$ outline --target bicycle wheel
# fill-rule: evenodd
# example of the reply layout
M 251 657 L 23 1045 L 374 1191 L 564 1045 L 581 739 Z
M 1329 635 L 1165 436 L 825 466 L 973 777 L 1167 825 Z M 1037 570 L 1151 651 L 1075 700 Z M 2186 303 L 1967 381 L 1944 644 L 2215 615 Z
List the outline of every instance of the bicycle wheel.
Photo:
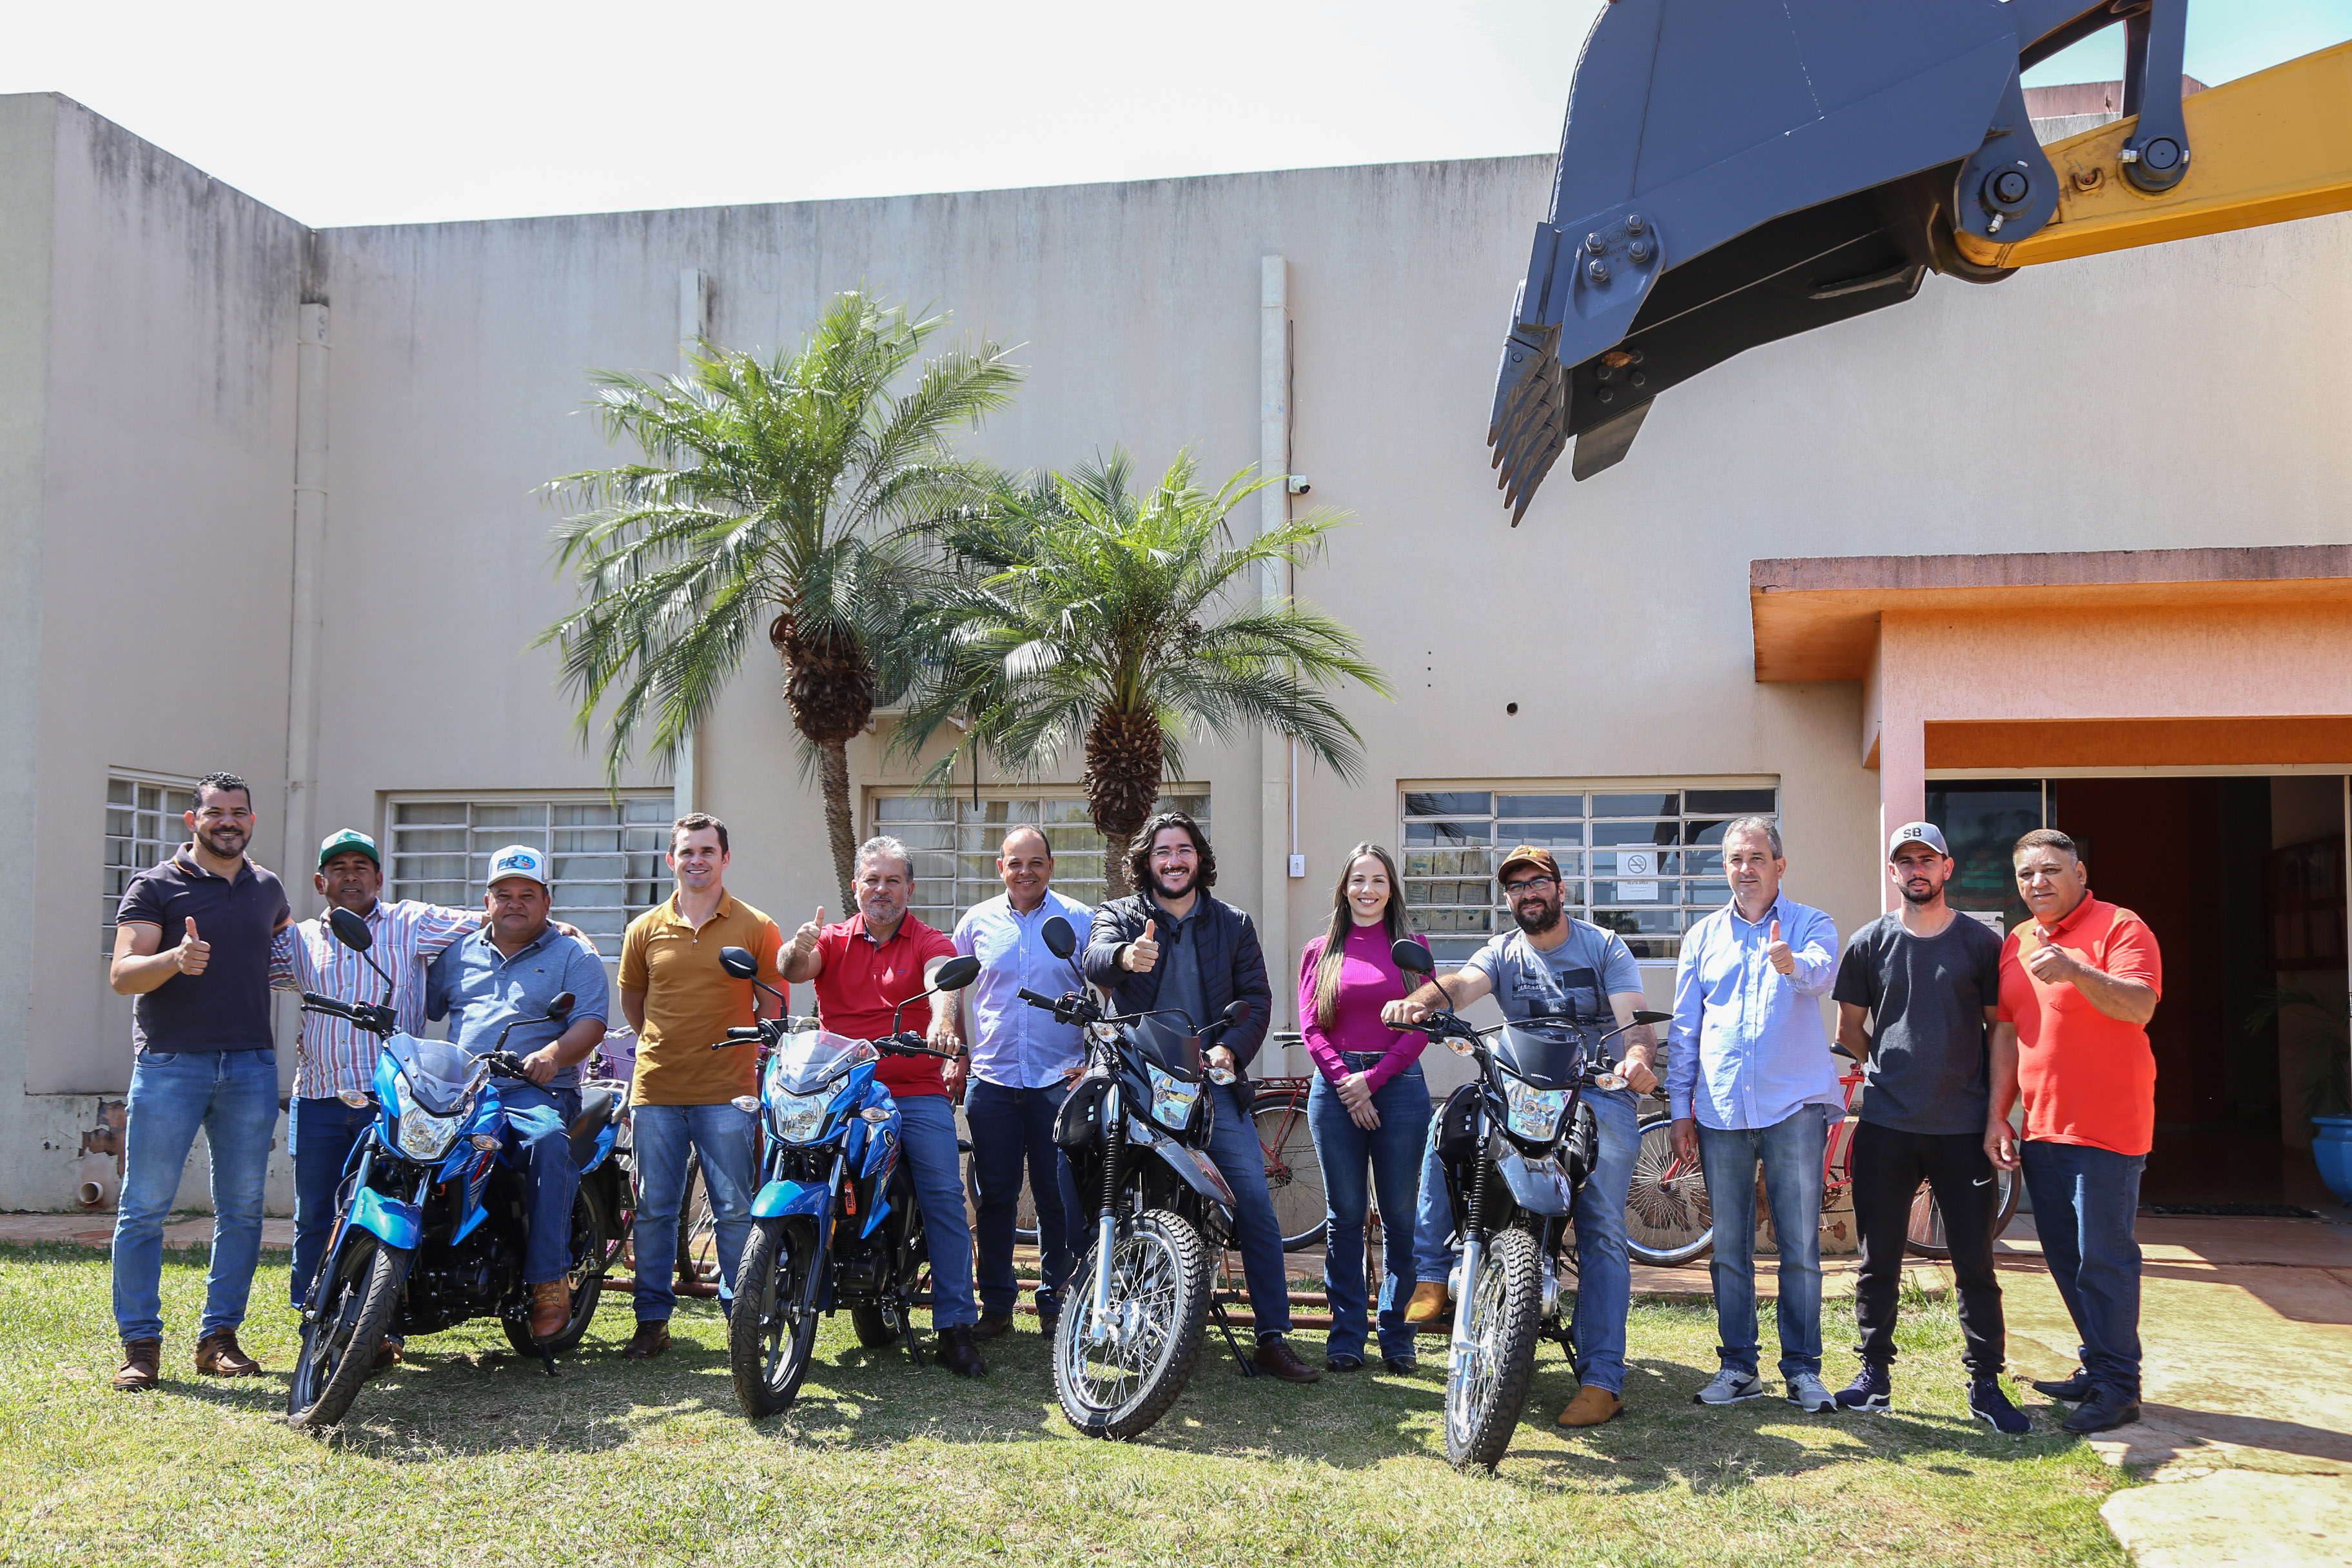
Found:
M 1929 1185 L 1924 1181 L 1912 1201 L 1905 1249 L 1913 1255 L 1940 1260 L 1949 1258 L 1950 1253 L 1943 1215 Z M 1997 1187 L 1998 1203 L 1991 1233 L 1996 1238 L 2005 1232 L 2015 1215 L 2022 1190 L 2019 1172 L 1995 1170 L 1993 1173 Z
M 689 1150 L 679 1206 L 677 1247 L 677 1277 L 680 1282 L 716 1281 L 721 1278 L 715 1216 L 698 1150 Z
M 1635 1262 L 1654 1267 L 1678 1267 L 1705 1258 L 1712 1249 L 1711 1209 L 1702 1171 L 1695 1162 L 1685 1165 L 1675 1158 L 1672 1148 L 1670 1118 L 1661 1112 L 1642 1123 L 1630 1185 L 1626 1218 L 1629 1254 Z
M 1286 1253 L 1318 1246 L 1325 1239 L 1328 1212 L 1324 1176 L 1306 1112 L 1307 1103 L 1304 1094 L 1286 1094 L 1259 1100 L 1253 1112 L 1255 1130 L 1265 1153 L 1268 1189 Z

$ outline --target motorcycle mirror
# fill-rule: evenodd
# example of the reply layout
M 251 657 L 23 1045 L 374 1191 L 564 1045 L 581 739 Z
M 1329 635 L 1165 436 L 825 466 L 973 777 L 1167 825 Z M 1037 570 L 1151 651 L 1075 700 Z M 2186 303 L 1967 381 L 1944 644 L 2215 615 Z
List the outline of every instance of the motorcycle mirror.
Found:
M 568 991 L 559 994 L 547 1005 L 546 1016 L 549 1020 L 560 1023 L 565 1019 L 575 1005 L 575 995 Z
M 1058 959 L 1067 960 L 1076 950 L 1076 937 L 1073 928 L 1065 918 L 1055 914 L 1042 926 L 1041 936 L 1048 950 Z
M 980 960 L 976 956 L 965 955 L 950 960 L 941 964 L 935 976 L 934 989 L 945 992 L 958 991 L 969 985 L 977 978 L 982 967 Z
M 757 961 L 749 951 L 740 946 L 726 946 L 721 949 L 719 960 L 722 968 L 727 974 L 737 979 L 753 979 L 757 973 Z
M 1418 942 L 1407 938 L 1399 940 L 1392 945 L 1391 953 L 1392 961 L 1399 969 L 1411 973 L 1425 974 L 1433 973 L 1433 957 L 1426 947 Z
M 1237 999 L 1228 1004 L 1222 1013 L 1221 1017 L 1228 1026 L 1238 1025 L 1248 1012 L 1248 1003 Z
M 366 953 L 372 946 L 372 934 L 363 917 L 349 909 L 336 908 L 330 912 L 329 924 L 333 936 L 343 946 L 354 952 Z
M 1637 1025 L 1654 1025 L 1672 1022 L 1673 1015 L 1667 1012 L 1636 1009 L 1633 1014 L 1632 1022 Z

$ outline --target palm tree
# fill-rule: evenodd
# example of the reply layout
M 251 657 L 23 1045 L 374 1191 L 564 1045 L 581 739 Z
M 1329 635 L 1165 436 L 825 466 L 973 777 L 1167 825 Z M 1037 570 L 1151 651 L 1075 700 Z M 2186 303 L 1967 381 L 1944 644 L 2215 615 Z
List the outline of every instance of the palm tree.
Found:
M 1231 512 L 1266 483 L 1239 473 L 1212 493 L 1196 486 L 1192 456 L 1181 453 L 1149 495 L 1132 493 L 1132 458 L 1117 450 L 1101 462 L 999 496 L 997 505 L 968 513 L 948 535 L 950 553 L 964 567 L 927 613 L 924 646 L 939 650 L 892 742 L 916 755 L 952 720 L 963 731 L 954 746 L 931 763 L 926 783 L 943 789 L 963 758 L 983 748 L 1008 770 L 1029 774 L 1074 742 L 1083 742 L 1091 819 L 1110 845 L 1105 871 L 1113 896 L 1126 890 L 1118 854 L 1146 819 L 1166 778 L 1182 776 L 1182 741 L 1195 733 L 1227 742 L 1262 726 L 1300 742 L 1314 759 L 1351 778 L 1360 763 L 1360 736 L 1328 690 L 1347 679 L 1389 695 L 1350 629 L 1288 598 L 1261 598 L 1258 574 L 1276 563 L 1300 563 L 1318 554 L 1342 515 L 1320 510 L 1235 542 Z
M 897 390 L 944 316 L 920 319 L 854 291 L 834 299 L 799 347 L 768 361 L 705 344 L 686 375 L 656 378 L 598 372 L 595 408 L 611 440 L 635 442 L 643 461 L 564 475 L 544 488 L 575 510 L 553 531 L 559 565 L 575 574 L 583 605 L 537 639 L 557 644 L 583 744 L 606 698 L 614 697 L 604 758 L 612 782 L 649 719 L 653 753 L 669 762 L 740 665 L 753 627 L 762 622 L 783 667 L 783 696 L 822 784 L 827 829 L 845 909 L 849 908 L 855 843 L 845 745 L 866 726 L 876 703 L 903 690 L 919 665 L 915 645 L 902 634 L 925 577 L 922 541 L 942 520 L 995 487 L 991 469 L 954 456 L 950 436 L 1008 404 L 1021 374 L 993 342 L 929 359 L 909 387 Z

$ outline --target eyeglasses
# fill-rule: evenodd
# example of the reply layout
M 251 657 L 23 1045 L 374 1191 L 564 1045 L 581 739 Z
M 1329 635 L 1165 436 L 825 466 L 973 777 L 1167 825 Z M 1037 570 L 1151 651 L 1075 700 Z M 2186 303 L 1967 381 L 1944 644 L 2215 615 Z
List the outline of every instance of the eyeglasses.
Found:
M 1538 876 L 1503 884 L 1503 890 L 1507 895 L 1515 898 L 1558 885 L 1557 879 L 1548 876 Z

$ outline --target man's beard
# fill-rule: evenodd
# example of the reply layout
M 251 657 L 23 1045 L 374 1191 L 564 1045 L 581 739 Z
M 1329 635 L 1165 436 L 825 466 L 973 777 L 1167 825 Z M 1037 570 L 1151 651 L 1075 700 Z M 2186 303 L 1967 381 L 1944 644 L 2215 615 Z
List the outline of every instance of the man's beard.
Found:
M 195 836 L 207 851 L 223 858 L 233 858 L 240 854 L 247 840 L 244 831 L 232 827 L 221 826 L 200 832 Z
M 1171 888 L 1156 870 L 1147 873 L 1154 892 L 1163 900 L 1173 900 L 1178 899 L 1193 890 L 1196 879 L 1194 876 L 1188 876 L 1181 887 Z
M 1907 903 L 1916 906 L 1921 906 L 1933 901 L 1943 889 L 1939 888 L 1932 888 L 1924 892 L 1915 891 L 1912 884 L 1906 881 L 1900 888 L 1901 896 Z
M 1552 929 L 1559 923 L 1564 911 L 1564 905 L 1546 901 L 1531 911 L 1523 905 L 1515 905 L 1511 911 L 1513 919 L 1522 931 L 1531 935 L 1541 934 Z

